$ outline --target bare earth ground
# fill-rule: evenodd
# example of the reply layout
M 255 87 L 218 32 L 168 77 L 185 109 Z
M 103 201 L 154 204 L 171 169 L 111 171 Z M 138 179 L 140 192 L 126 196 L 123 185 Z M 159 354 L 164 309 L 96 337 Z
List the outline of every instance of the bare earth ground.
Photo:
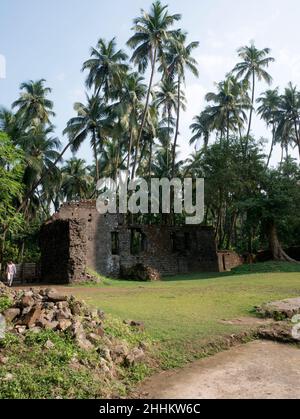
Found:
M 293 346 L 263 341 L 256 341 L 248 344 L 239 346 L 227 351 L 194 363 L 179 371 L 162 373 L 153 377 L 145 382 L 140 389 L 142 396 L 151 399 L 274 399 L 300 399 L 300 350 Z

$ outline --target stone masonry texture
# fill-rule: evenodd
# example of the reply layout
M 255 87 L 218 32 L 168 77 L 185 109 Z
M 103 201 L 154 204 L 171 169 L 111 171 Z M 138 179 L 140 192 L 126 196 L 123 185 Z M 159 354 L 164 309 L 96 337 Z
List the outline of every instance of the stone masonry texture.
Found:
M 62 206 L 59 212 L 54 215 L 50 221 L 43 226 L 40 237 L 42 258 L 41 259 L 41 270 L 43 282 L 68 283 L 83 281 L 88 267 L 102 275 L 113 277 L 118 277 L 122 267 L 127 268 L 140 264 L 156 269 L 163 276 L 197 272 L 219 272 L 218 254 L 214 237 L 214 231 L 211 227 L 183 226 L 142 225 L 129 225 L 124 222 L 124 217 L 119 215 L 100 215 L 97 211 L 95 201 L 85 201 L 78 203 L 69 203 Z

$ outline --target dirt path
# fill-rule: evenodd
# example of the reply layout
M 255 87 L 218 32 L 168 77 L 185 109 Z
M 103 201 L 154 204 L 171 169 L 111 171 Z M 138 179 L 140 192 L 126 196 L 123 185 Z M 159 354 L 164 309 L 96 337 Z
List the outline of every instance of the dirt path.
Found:
M 206 359 L 196 362 L 181 370 L 159 374 L 146 381 L 141 388 L 143 396 L 150 399 L 154 398 L 161 399 L 240 399 L 270 399 L 279 398 L 300 399 L 300 350 L 293 346 L 285 345 L 264 341 L 256 341 L 248 344 L 239 346 Z

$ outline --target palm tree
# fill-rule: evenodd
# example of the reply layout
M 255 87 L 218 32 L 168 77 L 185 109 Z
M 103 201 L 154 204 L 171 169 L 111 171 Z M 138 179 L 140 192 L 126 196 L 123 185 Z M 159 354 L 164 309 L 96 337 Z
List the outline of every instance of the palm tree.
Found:
M 158 109 L 162 108 L 162 113 L 163 119 L 166 119 L 167 123 L 167 128 L 168 140 L 166 145 L 167 155 L 167 163 L 169 166 L 169 152 L 171 140 L 171 133 L 172 115 L 173 111 L 177 111 L 177 104 L 178 100 L 177 91 L 177 86 L 175 82 L 169 77 L 164 77 L 160 85 L 160 89 L 156 93 L 156 98 L 153 104 L 158 107 Z M 185 98 L 182 91 L 180 100 L 183 102 Z
M 248 46 L 241 47 L 238 51 L 238 56 L 242 61 L 236 65 L 233 71 L 237 76 L 237 78 L 242 78 L 252 83 L 252 90 L 251 105 L 247 135 L 246 151 L 248 146 L 248 141 L 251 129 L 253 112 L 254 108 L 255 98 L 255 83 L 257 78 L 259 81 L 264 80 L 269 86 L 272 82 L 272 78 L 268 72 L 264 69 L 269 67 L 270 63 L 274 62 L 276 60 L 268 55 L 272 52 L 269 48 L 265 48 L 261 50 L 257 49 L 253 42 Z
M 53 91 L 49 87 L 45 87 L 46 80 L 42 79 L 35 82 L 31 80 L 31 81 L 22 83 L 20 87 L 21 91 L 19 99 L 15 101 L 12 105 L 13 108 L 17 108 L 18 117 L 22 118 L 25 124 L 33 125 L 46 124 L 50 124 L 50 117 L 56 116 L 53 110 L 53 102 L 46 97 Z
M 61 144 L 58 138 L 53 135 L 54 126 L 45 127 L 41 126 L 30 128 L 26 134 L 20 139 L 18 144 L 24 152 L 25 167 L 24 171 L 23 180 L 25 196 L 24 210 L 25 216 L 31 212 L 32 206 L 35 206 L 37 201 L 38 200 L 34 194 L 28 195 L 28 192 L 32 190 L 35 184 L 41 179 L 42 189 L 46 189 L 50 179 L 60 179 L 60 172 L 56 165 L 60 159 L 60 155 L 59 151 Z
M 230 131 L 239 132 L 241 138 L 242 137 L 241 133 L 243 125 L 247 120 L 247 118 L 245 110 L 250 107 L 250 100 L 246 91 L 247 82 L 238 82 L 235 76 L 229 75 L 226 80 L 217 84 L 217 93 L 213 92 L 209 92 L 206 96 L 206 100 L 209 102 L 213 102 L 213 105 L 206 109 L 206 115 L 210 115 L 210 120 L 209 118 L 211 128 L 219 130 L 221 135 L 220 138 L 222 142 L 225 131 L 227 135 L 227 144 L 229 141 L 229 137 Z
M 173 78 L 173 77 L 177 76 L 177 109 L 175 135 L 173 148 L 172 165 L 172 171 L 174 175 L 175 165 L 176 151 L 179 132 L 180 118 L 180 109 L 184 109 L 181 100 L 182 93 L 181 89 L 182 83 L 185 83 L 185 72 L 187 68 L 195 77 L 199 76 L 197 65 L 197 61 L 192 56 L 192 51 L 199 46 L 199 42 L 191 42 L 190 44 L 186 44 L 187 35 L 181 31 L 177 31 L 173 38 L 169 41 L 167 50 L 165 54 L 165 59 L 169 76 Z
M 142 112 L 142 102 L 146 95 L 147 87 L 143 82 L 145 80 L 136 71 L 125 75 L 122 82 L 122 89 L 119 95 L 119 101 L 113 105 L 114 112 L 119 116 L 121 124 L 123 127 L 125 132 L 127 132 L 129 137 L 128 142 L 127 169 L 129 171 L 130 169 L 132 150 L 138 135 L 140 116 Z
M 298 148 L 300 158 L 300 92 L 297 91 L 297 87 L 292 85 L 291 81 L 281 97 L 278 113 L 278 125 L 276 134 L 276 138 L 284 144 L 286 149 L 291 143 L 295 143 Z
M 91 58 L 85 62 L 84 62 L 82 70 L 83 71 L 87 70 L 89 72 L 86 80 L 86 84 L 89 89 L 94 88 L 95 95 L 98 96 L 102 88 L 103 90 L 105 99 L 108 100 L 110 96 L 111 89 L 117 86 L 121 87 L 122 77 L 128 68 L 126 63 L 127 55 L 121 50 L 117 50 L 115 37 L 107 43 L 104 39 L 99 39 L 96 48 L 91 48 Z
M 121 143 L 121 151 L 120 149 L 120 145 L 118 141 L 106 141 L 104 144 L 102 154 L 101 152 L 100 161 L 102 172 L 104 177 L 108 177 L 116 180 L 118 169 L 122 170 L 126 169 L 126 163 L 125 165 L 126 158 L 124 158 L 123 151 L 124 149 Z M 121 159 L 119 158 L 121 154 Z
M 23 123 L 23 119 L 17 117 L 12 111 L 2 107 L 1 109 L 0 107 L 0 131 L 5 132 L 8 136 L 13 142 L 14 144 L 18 144 L 20 138 L 24 135 L 26 128 Z
M 97 146 L 98 144 L 103 145 L 103 138 L 107 135 L 107 131 L 109 128 L 109 123 L 110 119 L 107 106 L 98 96 L 93 96 L 89 97 L 87 94 L 87 104 L 85 105 L 81 103 L 75 103 L 74 109 L 77 113 L 76 117 L 70 119 L 63 134 L 67 134 L 71 143 L 71 150 L 74 152 L 78 151 L 83 142 L 90 136 L 91 146 L 93 150 L 96 170 L 95 177 L 96 183 L 99 179 L 99 166 Z
M 271 147 L 267 162 L 267 167 L 268 167 L 271 159 L 276 140 L 276 132 L 278 124 L 277 119 L 278 121 L 278 113 L 279 107 L 281 100 L 279 93 L 279 89 L 278 87 L 272 90 L 268 90 L 261 95 L 257 100 L 260 105 L 258 109 L 258 113 L 262 119 L 266 122 L 267 127 L 271 127 L 272 131 L 272 140 Z
M 61 170 L 62 174 L 62 187 L 63 196 L 68 200 L 66 201 L 81 200 L 87 198 L 90 190 L 92 179 L 88 172 L 85 160 L 81 159 L 78 159 L 74 157 L 67 161 Z
M 152 5 L 150 13 L 145 12 L 143 9 L 141 12 L 141 16 L 135 19 L 133 30 L 135 33 L 127 42 L 128 46 L 134 50 L 131 60 L 138 68 L 141 73 L 145 73 L 145 72 L 150 62 L 151 70 L 146 100 L 141 123 L 137 139 L 136 147 L 139 148 L 140 143 L 143 131 L 145 125 L 152 87 L 156 66 L 158 60 L 163 61 L 163 49 L 166 42 L 171 40 L 174 36 L 175 32 L 169 29 L 178 21 L 182 18 L 180 14 L 168 15 L 168 6 L 163 6 L 160 1 L 155 1 Z M 133 168 L 133 177 L 135 176 L 136 166 L 136 161 Z
M 212 129 L 212 120 L 211 116 L 210 107 L 206 107 L 206 109 L 200 113 L 200 115 L 194 117 L 194 122 L 195 123 L 191 124 L 190 128 L 193 134 L 194 134 L 190 141 L 190 145 L 196 143 L 203 138 L 204 145 L 204 149 L 207 149 L 209 141 L 209 139 Z M 197 144 L 196 147 L 197 149 Z

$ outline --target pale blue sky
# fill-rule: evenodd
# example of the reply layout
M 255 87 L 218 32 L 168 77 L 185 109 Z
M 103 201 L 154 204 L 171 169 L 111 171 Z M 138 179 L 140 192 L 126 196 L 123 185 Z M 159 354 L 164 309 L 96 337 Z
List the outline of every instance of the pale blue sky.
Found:
M 140 0 L 117 0 L 113 1 L 93 0 L 0 0 L 0 54 L 6 58 L 6 79 L 0 79 L 0 104 L 9 106 L 18 95 L 18 88 L 21 82 L 31 79 L 45 78 L 49 86 L 53 88 L 52 98 L 55 104 L 57 134 L 63 140 L 61 133 L 68 119 L 74 115 L 73 102 L 84 99 L 84 76 L 80 71 L 83 61 L 88 58 L 89 49 L 101 37 L 109 39 L 116 36 L 120 47 L 125 48 L 125 44 L 131 33 L 132 19 L 138 15 L 140 8 L 148 9 L 152 1 Z M 274 87 L 278 85 L 282 88 L 291 80 L 300 86 L 300 58 L 298 24 L 300 13 L 300 2 L 296 0 L 240 0 L 168 0 L 171 13 L 182 13 L 183 18 L 180 26 L 188 31 L 190 39 L 200 41 L 200 46 L 195 54 L 199 64 L 200 78 L 187 77 L 187 96 L 189 104 L 186 114 L 182 117 L 181 136 L 181 143 L 184 156 L 192 150 L 187 146 L 190 135 L 188 128 L 193 118 L 204 106 L 204 94 L 214 88 L 213 83 L 222 79 L 236 62 L 236 48 L 254 40 L 259 48 L 268 47 L 272 48 L 272 54 L 277 60 L 270 69 L 274 82 Z M 257 136 L 268 135 L 262 122 L 256 121 L 253 129 Z M 91 154 L 87 143 L 80 151 L 80 156 L 90 161 Z M 280 153 L 278 149 L 274 161 L 278 158 Z M 266 85 L 261 85 L 260 90 L 266 89 Z

